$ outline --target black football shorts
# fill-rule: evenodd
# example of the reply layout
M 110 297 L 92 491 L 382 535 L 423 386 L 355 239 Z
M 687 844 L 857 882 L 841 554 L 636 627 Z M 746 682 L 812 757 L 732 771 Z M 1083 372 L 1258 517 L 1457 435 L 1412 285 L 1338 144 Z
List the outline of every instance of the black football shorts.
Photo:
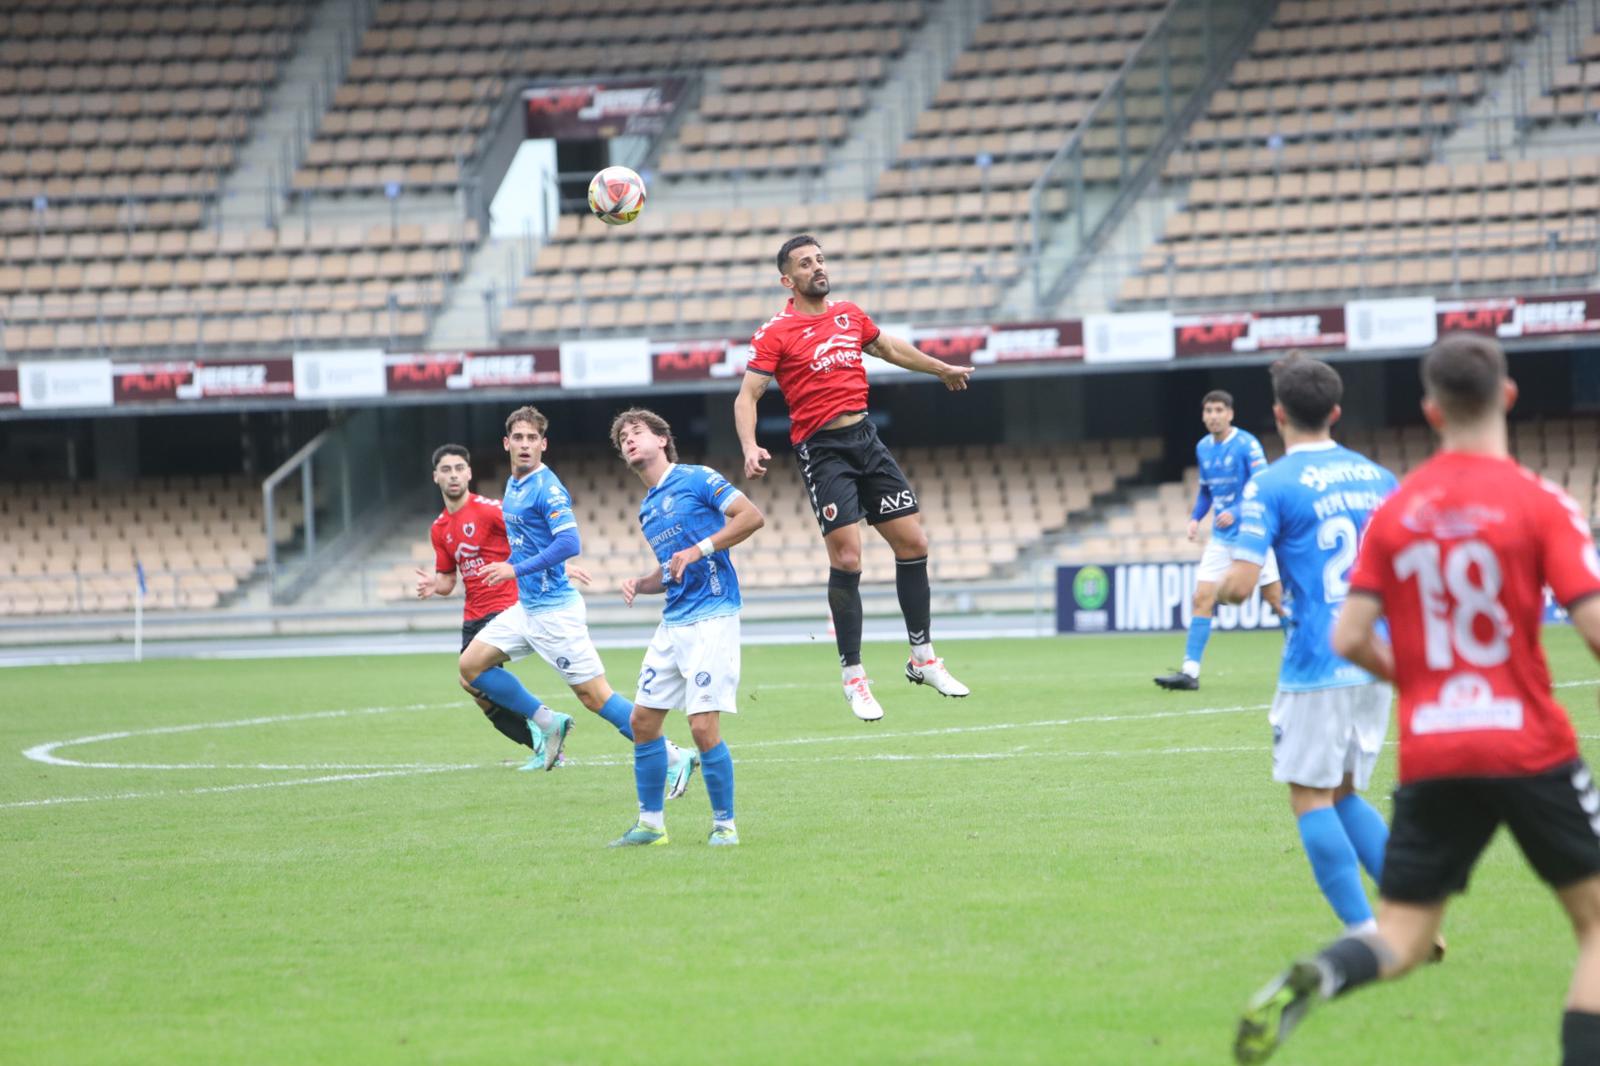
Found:
M 823 535 L 865 519 L 871 526 L 919 512 L 918 500 L 909 482 L 868 418 L 852 425 L 832 430 L 820 430 L 794 447 L 812 507 Z
M 1600 873 L 1600 793 L 1582 759 L 1538 775 L 1501 778 L 1451 778 L 1417 781 L 1400 787 L 1394 794 L 1394 811 L 1380 887 L 1381 897 L 1399 902 L 1422 904 L 1441 902 L 1452 893 L 1465 892 L 1473 867 L 1500 825 L 1505 824 L 1534 871 L 1552 888 L 1559 889 Z

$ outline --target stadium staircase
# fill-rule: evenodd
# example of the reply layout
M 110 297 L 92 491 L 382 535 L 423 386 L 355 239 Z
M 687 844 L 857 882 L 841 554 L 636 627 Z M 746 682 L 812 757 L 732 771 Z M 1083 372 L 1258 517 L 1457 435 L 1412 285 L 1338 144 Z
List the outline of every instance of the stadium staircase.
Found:
M 235 169 L 224 179 L 219 194 L 219 227 L 224 229 L 249 230 L 275 225 L 285 207 L 289 180 L 304 153 L 304 149 L 371 18 L 374 0 L 323 0 L 315 8 L 267 100 L 263 113 L 252 127 L 250 138 L 240 148 Z
M 1219 5 L 1179 2 L 1171 4 L 1056 156 L 1032 190 L 1034 203 L 1046 206 L 1035 215 L 1032 266 L 1002 298 L 1001 313 L 1011 317 L 1047 316 L 1069 310 L 1079 312 L 1105 309 L 1107 281 L 1127 276 L 1135 268 L 1137 252 L 1178 205 L 1159 180 L 1163 163 L 1260 29 L 1269 24 L 1275 4 L 1238 0 Z M 1047 205 L 1059 196 L 1066 210 L 1054 213 Z M 1170 90 L 1170 106 L 1163 116 L 1163 89 Z M 1097 282 L 1078 295 L 1085 277 Z M 1225 9 L 1227 18 L 1213 18 L 1219 7 Z M 1119 172 L 1118 148 L 1124 154 Z
M 1437 160 L 1444 163 L 1475 162 L 1498 159 L 1542 158 L 1600 151 L 1600 130 L 1590 123 L 1564 129 L 1543 129 L 1527 120 L 1549 88 L 1554 71 L 1570 58 L 1570 51 L 1600 23 L 1600 0 L 1567 0 L 1555 7 L 1537 8 L 1538 29 L 1532 37 L 1514 42 L 1506 69 L 1491 77 L 1479 102 L 1462 114 L 1458 128 L 1438 145 Z

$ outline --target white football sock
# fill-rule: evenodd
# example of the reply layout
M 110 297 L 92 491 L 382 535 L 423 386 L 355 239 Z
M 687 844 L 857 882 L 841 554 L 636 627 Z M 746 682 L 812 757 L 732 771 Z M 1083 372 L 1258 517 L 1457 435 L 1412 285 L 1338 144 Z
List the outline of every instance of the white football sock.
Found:
M 719 828 L 736 829 L 734 821 L 730 820 L 726 820 L 714 819 L 713 824 L 714 829 Z
M 927 663 L 933 661 L 936 657 L 931 643 L 926 643 L 922 644 L 913 644 L 911 647 L 912 656 L 915 662 L 920 663 Z
M 1181 672 L 1191 678 L 1198 679 L 1200 675 L 1200 664 L 1192 660 L 1187 660 L 1182 663 Z
M 547 731 L 553 727 L 555 721 L 554 716 L 548 705 L 542 703 L 531 719 L 533 724 L 543 731 Z
M 858 678 L 863 678 L 867 675 L 863 664 L 842 667 L 842 673 L 843 681 L 847 684 L 851 681 Z
M 647 827 L 659 830 L 664 829 L 664 811 L 660 812 L 653 812 L 641 810 L 638 817 L 639 823 Z

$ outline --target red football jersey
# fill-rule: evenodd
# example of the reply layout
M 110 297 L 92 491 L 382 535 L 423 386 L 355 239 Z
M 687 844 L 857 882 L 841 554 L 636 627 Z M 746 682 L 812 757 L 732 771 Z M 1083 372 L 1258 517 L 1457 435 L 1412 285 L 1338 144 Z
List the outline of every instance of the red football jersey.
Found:
M 1539 638 L 1546 585 L 1565 607 L 1600 592 L 1600 561 L 1586 520 L 1561 488 L 1506 459 L 1443 451 L 1412 473 L 1372 517 L 1350 580 L 1351 589 L 1379 595 L 1389 622 L 1400 698 L 1400 782 L 1439 777 L 1521 776 L 1544 772 L 1578 757 L 1578 745 L 1569 718 L 1553 697 L 1549 671 Z
M 800 443 L 837 415 L 867 410 L 868 385 L 861 349 L 879 336 L 878 326 L 858 307 L 849 301 L 829 301 L 826 310 L 817 316 L 796 313 L 792 297 L 783 310 L 753 335 L 748 370 L 773 376 L 790 409 L 792 443 Z
M 509 560 L 510 551 L 500 500 L 472 494 L 453 515 L 446 509 L 433 521 L 430 537 L 436 554 L 436 570 L 441 573 L 460 573 L 465 593 L 464 618 L 469 621 L 500 612 L 518 601 L 517 583 L 514 579 L 489 588 L 483 584 L 481 571 L 486 564 Z

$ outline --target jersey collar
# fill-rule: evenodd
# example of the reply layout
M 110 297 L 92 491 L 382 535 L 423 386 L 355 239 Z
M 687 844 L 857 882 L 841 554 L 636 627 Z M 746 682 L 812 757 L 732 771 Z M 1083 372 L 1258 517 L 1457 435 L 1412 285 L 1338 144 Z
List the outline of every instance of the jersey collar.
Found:
M 661 477 L 654 486 L 650 487 L 647 494 L 653 493 L 663 486 L 679 464 L 669 462 L 669 464 L 663 472 Z
M 1304 442 L 1290 447 L 1286 450 L 1286 454 L 1293 454 L 1301 452 L 1317 452 L 1331 450 L 1339 446 L 1336 441 L 1330 439 L 1325 441 Z

